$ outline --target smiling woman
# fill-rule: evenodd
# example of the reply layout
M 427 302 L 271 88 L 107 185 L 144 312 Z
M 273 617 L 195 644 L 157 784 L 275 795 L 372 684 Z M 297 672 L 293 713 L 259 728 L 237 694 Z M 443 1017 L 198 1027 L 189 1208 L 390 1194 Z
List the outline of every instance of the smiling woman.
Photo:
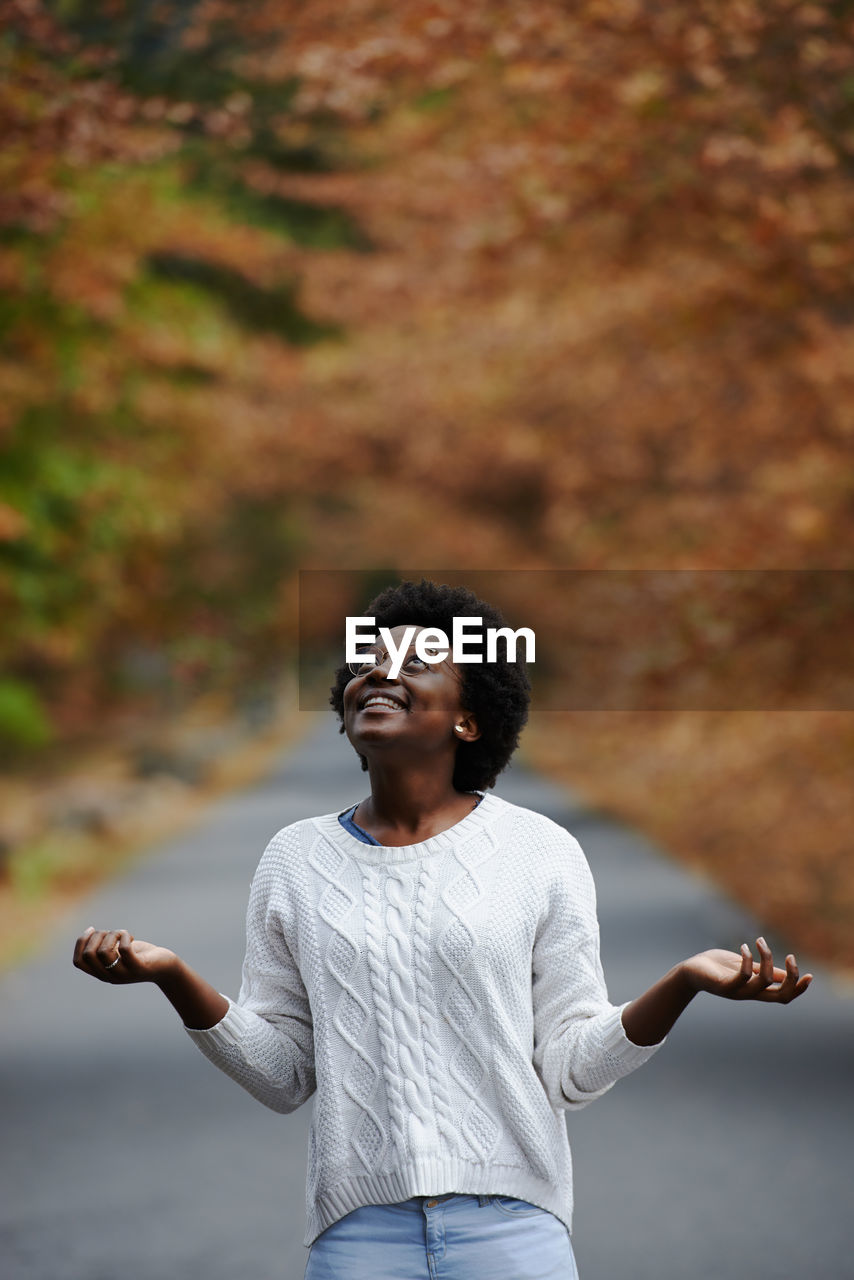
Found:
M 294 823 L 275 834 L 262 857 L 250 894 L 243 980 L 236 1002 L 221 995 L 172 952 L 118 931 L 86 930 L 75 946 L 75 965 L 110 985 L 156 982 L 181 1016 L 189 1035 L 209 1059 L 271 1109 L 289 1113 L 314 1094 L 307 1188 L 307 1280 L 428 1280 L 440 1273 L 448 1280 L 568 1280 L 577 1276 L 571 1242 L 572 1172 L 563 1110 L 585 1106 L 653 1055 L 673 1024 L 699 990 L 732 999 L 788 1003 L 808 988 L 791 955 L 779 970 L 762 938 L 756 963 L 746 943 L 739 954 L 715 949 L 683 961 L 640 997 L 619 1007 L 610 1003 L 601 969 L 594 883 L 578 842 L 552 820 L 487 793 L 512 756 L 528 712 L 529 688 L 523 665 L 505 651 L 492 662 L 458 667 L 450 658 L 430 664 L 418 652 L 418 636 L 457 617 L 481 616 L 501 626 L 500 614 L 465 590 L 421 581 L 387 589 L 368 607 L 392 642 L 338 668 L 330 700 L 370 779 L 370 794 L 350 808 Z M 395 676 L 388 656 L 391 647 L 403 655 Z
M 418 632 L 434 630 L 453 635 L 455 618 L 479 618 L 486 629 L 498 633 L 495 661 L 456 666 L 449 658 L 430 670 L 453 676 L 455 695 L 478 732 L 474 735 L 452 728 L 452 786 L 459 792 L 491 788 L 512 757 L 528 714 L 530 687 L 524 663 L 508 653 L 508 641 L 499 634 L 505 629 L 503 617 L 498 610 L 461 586 L 454 588 L 424 581 L 420 583 L 404 582 L 383 592 L 368 606 L 367 614 L 374 618 L 377 628 L 388 628 L 398 641 L 406 628 L 414 626 Z M 414 686 L 415 663 L 407 676 L 403 667 L 397 680 L 390 679 L 381 665 L 360 673 L 368 688 L 406 697 L 400 686 L 408 684 L 410 693 L 423 687 L 427 697 L 427 670 Z M 345 663 L 338 668 L 329 701 L 341 720 L 341 728 L 359 752 L 363 769 L 368 769 L 368 759 L 349 732 L 345 707 L 345 693 L 352 698 L 354 669 Z M 444 683 L 445 697 L 451 697 L 451 686 Z

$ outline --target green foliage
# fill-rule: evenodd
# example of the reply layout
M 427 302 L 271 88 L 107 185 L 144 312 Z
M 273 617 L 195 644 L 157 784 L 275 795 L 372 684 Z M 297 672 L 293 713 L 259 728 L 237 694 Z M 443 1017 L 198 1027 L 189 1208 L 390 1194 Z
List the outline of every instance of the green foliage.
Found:
M 17 538 L 0 543 L 0 562 L 12 608 L 4 629 L 3 646 L 9 659 L 67 628 L 76 633 L 78 645 L 89 634 L 98 616 L 108 612 L 121 578 L 121 566 L 128 547 L 152 527 L 133 500 L 146 489 L 136 463 L 124 464 L 103 454 L 103 433 L 98 423 L 84 418 L 70 421 L 60 402 L 27 409 L 6 445 L 0 498 L 20 515 L 24 527 Z
M 12 852 L 8 864 L 8 877 L 14 891 L 21 900 L 37 901 L 49 890 L 72 890 L 92 881 L 97 874 L 103 855 L 97 843 L 81 834 L 66 832 L 48 834 L 39 841 L 19 847 Z
M 181 0 L 177 3 L 106 3 L 102 0 L 55 0 L 51 7 L 67 30 L 78 36 L 84 46 L 100 46 L 110 50 L 112 71 L 124 86 L 140 94 L 162 94 L 182 100 L 191 99 L 214 103 L 241 87 L 242 81 L 233 68 L 234 32 L 224 23 L 214 23 L 206 42 L 194 48 L 187 48 L 183 41 L 188 29 L 201 6 L 198 0 Z
M 244 148 L 244 155 L 249 158 L 264 160 L 271 168 L 284 172 L 324 173 L 333 171 L 338 165 L 328 145 L 320 135 L 314 140 L 300 144 L 287 144 L 278 137 L 272 122 L 257 121 L 251 140 Z
M 454 104 L 456 96 L 454 88 L 449 86 L 427 90 L 416 97 L 414 104 L 416 110 L 426 113 L 439 112 Z
M 46 745 L 52 739 L 53 731 L 49 717 L 37 694 L 21 680 L 0 679 L 0 755 L 16 748 L 31 749 Z
M 337 327 L 315 323 L 300 311 L 295 300 L 295 287 L 291 285 L 275 285 L 265 288 L 254 284 L 238 271 L 204 259 L 183 254 L 160 252 L 148 256 L 147 268 L 151 275 L 160 280 L 179 285 L 188 285 L 220 303 L 237 324 L 250 331 L 271 333 L 295 345 L 302 345 L 339 335 Z
M 232 167 L 226 164 L 197 161 L 188 167 L 188 188 L 215 198 L 231 219 L 264 228 L 284 236 L 296 244 L 315 249 L 347 249 L 364 252 L 371 248 L 371 242 L 346 212 L 333 206 L 323 207 L 271 193 L 260 193 L 246 183 Z

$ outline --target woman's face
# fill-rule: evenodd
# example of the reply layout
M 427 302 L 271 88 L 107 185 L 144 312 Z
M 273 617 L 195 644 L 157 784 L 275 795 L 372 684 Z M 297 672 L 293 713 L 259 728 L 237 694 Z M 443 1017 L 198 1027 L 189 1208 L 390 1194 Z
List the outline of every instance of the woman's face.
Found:
M 389 677 L 389 660 L 351 679 L 345 688 L 343 696 L 344 725 L 348 738 L 359 754 L 370 757 L 374 751 L 392 747 L 416 754 L 448 750 L 450 744 L 462 741 L 472 741 L 479 736 L 474 719 L 463 706 L 461 700 L 462 681 L 459 673 L 449 658 L 437 664 L 422 663 L 415 655 L 415 636 L 425 629 L 418 627 L 408 651 L 413 660 L 402 664 L 399 676 Z M 407 628 L 404 624 L 390 629 L 396 647 L 401 644 Z

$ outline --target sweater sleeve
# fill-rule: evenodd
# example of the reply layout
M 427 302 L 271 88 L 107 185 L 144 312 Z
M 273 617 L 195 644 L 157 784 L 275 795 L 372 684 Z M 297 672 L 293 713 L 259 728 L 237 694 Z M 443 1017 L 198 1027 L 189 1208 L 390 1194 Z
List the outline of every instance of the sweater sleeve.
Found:
M 281 842 L 277 836 L 268 847 L 253 880 L 247 912 L 246 933 L 247 939 L 240 991 L 236 1002 L 229 999 L 229 1008 L 219 1023 L 207 1030 L 185 1029 L 204 1055 L 267 1107 L 284 1114 L 293 1111 L 311 1096 L 316 1088 L 312 1018 L 307 993 L 282 927 L 281 913 L 273 908 L 273 889 L 284 873 Z
M 600 959 L 599 934 L 594 883 L 588 863 L 576 839 L 554 826 L 548 843 L 550 868 L 548 902 L 536 937 L 533 956 L 534 1061 L 553 1106 L 566 1109 L 583 1107 L 604 1094 L 616 1081 L 647 1061 L 662 1044 L 641 1047 L 628 1040 L 620 1016 L 625 1005 L 615 1006 L 609 1001 Z

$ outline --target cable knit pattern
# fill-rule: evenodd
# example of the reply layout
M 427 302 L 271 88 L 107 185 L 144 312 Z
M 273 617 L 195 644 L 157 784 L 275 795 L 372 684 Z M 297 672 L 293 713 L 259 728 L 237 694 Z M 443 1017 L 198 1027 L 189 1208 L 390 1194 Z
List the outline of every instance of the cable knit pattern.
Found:
M 476 864 L 495 849 L 487 843 L 486 849 L 472 850 L 469 843 L 455 852 L 462 869 L 452 880 L 441 897 L 452 913 L 452 919 L 439 940 L 438 953 L 453 978 L 442 1008 L 443 1014 L 456 1033 L 460 1043 L 451 1060 L 451 1073 L 470 1100 L 463 1117 L 462 1132 L 476 1159 L 487 1162 L 493 1153 L 501 1131 L 495 1117 L 487 1112 L 481 1104 L 483 1081 L 488 1068 L 468 1030 L 480 1014 L 479 1002 L 473 988 L 465 979 L 464 973 L 476 945 L 475 934 L 466 922 L 467 910 L 475 906 L 482 893 L 482 886 L 475 872 Z
M 388 906 L 386 916 L 388 935 L 389 986 L 398 1051 L 398 1072 L 403 1081 L 404 1096 L 409 1110 L 409 1139 L 411 1152 L 436 1151 L 438 1144 L 436 1126 L 431 1108 L 426 1105 L 423 1095 L 426 1088 L 426 1068 L 421 1045 L 419 1017 L 420 1012 L 416 994 L 413 948 L 410 939 L 413 915 L 411 904 L 416 882 L 412 875 L 396 865 L 389 868 L 386 883 Z
M 380 1072 L 359 1041 L 361 1030 L 370 1016 L 370 1008 L 351 981 L 359 951 L 356 939 L 345 923 L 356 902 L 355 896 L 343 890 L 339 882 L 347 861 L 346 855 L 319 836 L 309 851 L 308 863 L 328 882 L 318 901 L 318 913 L 334 931 L 326 947 L 325 961 L 328 972 L 342 989 L 332 1016 L 333 1026 L 353 1052 L 342 1074 L 342 1088 L 364 1113 L 350 1134 L 352 1144 L 365 1168 L 372 1171 L 380 1162 L 385 1148 L 385 1137 L 381 1120 L 369 1105 L 375 1093 Z
M 447 1067 L 442 1051 L 438 1028 L 438 1013 L 435 1002 L 432 975 L 432 954 L 431 925 L 436 892 L 436 882 L 428 863 L 424 864 L 419 877 L 415 914 L 415 927 L 413 947 L 415 958 L 415 978 L 422 1021 L 421 1026 L 429 1086 L 433 1101 L 437 1126 L 448 1152 L 454 1153 L 457 1149 L 456 1128 L 447 1079 Z
M 370 867 L 365 873 L 365 928 L 368 963 L 376 1023 L 382 1051 L 383 1071 L 386 1084 L 386 1101 L 392 1125 L 392 1129 L 399 1156 L 405 1158 L 408 1149 L 407 1134 L 407 1116 L 403 1094 L 404 1080 L 399 1071 L 394 1013 L 390 999 L 387 977 L 388 959 L 384 941 L 382 873 Z
M 315 1091 L 309 1157 L 306 1244 L 337 1219 L 363 1205 L 452 1192 L 516 1197 L 538 1204 L 571 1226 L 573 1178 L 563 1110 L 586 1105 L 656 1052 L 627 1040 L 618 1008 L 609 1002 L 601 969 L 593 880 L 576 840 L 551 821 L 490 794 L 457 825 L 419 844 L 395 848 L 363 844 L 330 814 L 286 827 L 272 839 L 255 874 L 247 917 L 247 949 L 240 992 L 219 1025 L 188 1032 L 206 1056 L 261 1101 L 278 1111 L 291 1111 Z

